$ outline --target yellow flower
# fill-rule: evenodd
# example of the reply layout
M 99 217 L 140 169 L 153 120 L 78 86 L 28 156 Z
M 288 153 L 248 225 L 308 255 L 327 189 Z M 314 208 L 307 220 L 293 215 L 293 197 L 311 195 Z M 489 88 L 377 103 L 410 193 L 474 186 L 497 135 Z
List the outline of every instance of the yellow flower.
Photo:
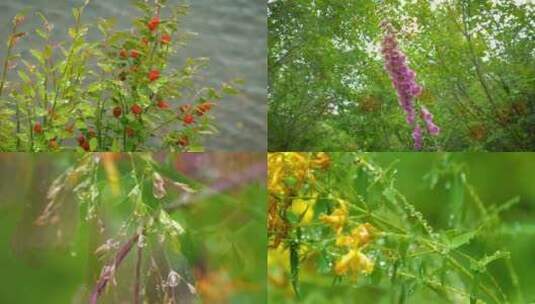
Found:
M 338 199 L 340 206 L 337 208 L 329 215 L 324 214 L 320 215 L 319 220 L 326 224 L 330 225 L 332 229 L 336 231 L 337 233 L 341 233 L 346 222 L 347 222 L 348 212 L 347 205 L 344 200 Z
M 317 168 L 324 169 L 324 170 L 330 167 L 330 158 L 328 154 L 324 152 L 320 152 L 318 153 L 317 153 L 315 158 L 312 161 L 313 166 Z
M 372 260 L 358 250 L 356 249 L 352 249 L 343 256 L 336 262 L 334 272 L 338 275 L 352 274 L 356 277 L 358 274 L 363 273 L 368 274 L 372 272 L 374 268 L 374 264 Z
M 269 192 L 278 194 L 284 192 L 283 183 L 283 177 L 284 179 L 283 172 L 284 166 L 283 159 L 283 155 L 278 153 L 272 153 L 268 155 L 268 188 Z
M 299 190 L 303 185 L 305 181 L 309 182 L 314 180 L 313 176 L 310 172 L 310 159 L 309 154 L 305 153 L 289 152 L 281 152 L 277 153 L 268 153 L 268 190 L 272 193 L 279 195 L 286 195 L 291 189 L 295 192 Z M 291 185 L 287 185 L 286 182 L 290 179 L 296 181 Z
M 355 250 L 351 250 L 343 256 L 336 262 L 335 267 L 335 273 L 338 275 L 343 275 L 347 273 L 351 267 L 355 262 L 355 260 L 358 256 L 357 255 L 357 251 Z
M 342 234 L 338 234 L 336 238 L 336 246 L 343 247 L 353 247 L 355 241 L 352 236 L 350 236 Z
M 367 245 L 372 238 L 373 236 L 372 232 L 374 228 L 371 224 L 367 223 L 363 223 L 365 224 L 361 224 L 355 228 L 351 231 L 351 235 L 355 243 L 354 246 L 358 246 L 362 247 Z
M 268 254 L 267 260 L 268 267 L 280 267 L 284 269 L 288 269 L 290 268 L 289 259 L 289 252 L 288 248 L 285 248 L 281 246 L 280 247 L 273 249 L 269 249 Z
M 349 235 L 339 233 L 336 238 L 336 245 L 340 247 L 344 247 L 355 248 L 355 249 L 365 247 L 373 237 L 372 232 L 374 228 L 370 223 L 360 224 L 360 225 L 353 229 Z
M 294 214 L 300 217 L 302 216 L 301 223 L 306 224 L 310 223 L 312 221 L 314 214 L 314 205 L 316 201 L 316 199 L 306 199 L 308 200 L 300 199 L 294 199 L 292 203 L 291 210 Z

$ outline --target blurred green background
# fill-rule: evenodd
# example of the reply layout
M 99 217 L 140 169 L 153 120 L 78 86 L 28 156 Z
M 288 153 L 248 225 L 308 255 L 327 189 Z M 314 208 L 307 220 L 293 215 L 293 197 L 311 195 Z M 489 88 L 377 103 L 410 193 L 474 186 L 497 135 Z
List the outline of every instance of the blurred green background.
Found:
M 69 196 L 62 205 L 61 218 L 57 225 L 38 226 L 34 223 L 46 204 L 46 192 L 53 180 L 68 167 L 74 164 L 79 155 L 67 153 L 44 154 L 0 153 L 0 267 L 2 274 L 0 278 L 0 303 L 88 303 L 88 296 L 104 264 L 113 254 L 102 260 L 96 258 L 94 249 L 110 238 L 124 243 L 129 236 L 117 235 L 118 229 L 131 212 L 129 204 L 124 198 L 132 183 L 128 175 L 131 166 L 125 154 L 114 154 L 114 162 L 120 174 L 121 195 L 114 197 L 111 193 L 105 169 L 101 173 L 103 202 L 106 216 L 101 219 L 107 230 L 102 233 L 85 220 L 85 213 L 78 211 L 78 201 Z M 186 232 L 179 239 L 179 246 L 166 249 L 164 253 L 171 266 L 196 287 L 201 303 L 265 303 L 266 274 L 265 185 L 265 155 L 261 153 L 231 153 L 169 154 L 161 153 L 154 155 L 161 173 L 169 177 L 184 176 L 200 184 L 206 191 L 196 199 L 195 194 L 188 200 L 190 204 L 173 212 L 172 217 L 183 226 Z M 117 286 L 112 286 L 99 303 L 131 303 L 134 272 L 134 253 L 130 253 L 116 273 Z M 145 253 L 143 272 L 148 271 L 148 260 Z

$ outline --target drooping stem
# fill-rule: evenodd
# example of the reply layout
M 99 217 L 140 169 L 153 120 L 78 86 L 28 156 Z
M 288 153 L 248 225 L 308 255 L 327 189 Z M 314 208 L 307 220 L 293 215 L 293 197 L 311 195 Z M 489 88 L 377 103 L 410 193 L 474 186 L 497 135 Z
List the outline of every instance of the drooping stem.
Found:
M 110 280 L 113 278 L 115 271 L 130 252 L 132 248 L 139 238 L 140 233 L 136 233 L 133 237 L 128 240 L 124 245 L 119 248 L 112 263 L 104 268 L 91 294 L 90 299 L 90 304 L 97 304 L 98 298 L 101 296 Z
M 11 34 L 10 33 L 7 49 L 6 55 L 3 66 L 1 79 L 0 82 L 0 97 L 2 96 L 3 92 L 3 91 L 7 77 L 7 72 L 9 68 L 9 59 L 11 56 L 12 51 L 15 44 L 16 39 L 16 34 L 18 23 L 14 21 Z
M 198 193 L 193 197 L 185 196 L 178 200 L 169 204 L 165 209 L 167 212 L 171 212 L 197 201 L 210 197 L 220 192 L 231 189 L 237 186 L 265 177 L 266 171 L 266 166 L 265 162 L 260 162 L 243 171 L 230 176 L 226 180 L 220 181 L 205 189 Z
M 142 246 L 138 246 L 137 250 L 136 271 L 135 275 L 134 292 L 134 304 L 141 304 L 140 297 L 140 278 L 141 274 L 142 256 L 142 252 L 143 248 Z

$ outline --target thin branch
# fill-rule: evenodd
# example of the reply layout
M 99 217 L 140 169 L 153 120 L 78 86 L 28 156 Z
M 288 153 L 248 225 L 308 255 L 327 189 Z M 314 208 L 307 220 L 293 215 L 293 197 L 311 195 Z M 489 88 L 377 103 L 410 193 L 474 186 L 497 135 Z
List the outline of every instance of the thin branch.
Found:
M 165 208 L 166 212 L 172 212 L 178 209 L 191 204 L 196 201 L 210 197 L 220 192 L 231 189 L 242 184 L 259 179 L 260 178 L 265 177 L 266 171 L 266 166 L 265 162 L 261 162 L 251 166 L 247 169 L 237 174 L 232 175 L 228 179 L 218 182 L 196 194 L 194 197 L 187 195 L 183 196 Z
M 104 267 L 99 279 L 96 284 L 90 298 L 90 304 L 97 304 L 98 298 L 101 296 L 110 280 L 112 280 L 114 275 L 115 270 L 119 267 L 122 262 L 130 252 L 135 243 L 138 241 L 140 234 L 136 233 L 133 237 L 128 240 L 124 245 L 120 247 L 112 263 L 106 267 Z
M 142 256 L 142 252 L 143 248 L 140 246 L 136 246 L 138 247 L 137 251 L 136 270 L 135 278 L 134 291 L 134 304 L 141 304 L 140 297 L 140 278 L 141 274 Z

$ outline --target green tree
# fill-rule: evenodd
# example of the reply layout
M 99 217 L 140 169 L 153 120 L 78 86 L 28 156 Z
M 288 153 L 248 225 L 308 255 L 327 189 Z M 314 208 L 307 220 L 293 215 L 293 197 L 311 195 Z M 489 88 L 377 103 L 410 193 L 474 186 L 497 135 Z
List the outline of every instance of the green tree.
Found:
M 522 4 L 511 1 L 443 1 L 432 3 L 428 1 L 334 1 L 330 0 L 304 1 L 272 1 L 269 7 L 269 150 L 412 150 L 411 129 L 405 122 L 378 47 L 383 36 L 379 23 L 383 20 L 391 21 L 398 32 L 401 48 L 407 55 L 410 67 L 417 72 L 416 80 L 425 87 L 417 102 L 431 109 L 443 133 L 436 139 L 426 141 L 425 146 L 427 150 L 528 150 L 535 145 L 533 130 L 535 126 L 534 56 L 533 25 L 535 6 L 529 3 Z

